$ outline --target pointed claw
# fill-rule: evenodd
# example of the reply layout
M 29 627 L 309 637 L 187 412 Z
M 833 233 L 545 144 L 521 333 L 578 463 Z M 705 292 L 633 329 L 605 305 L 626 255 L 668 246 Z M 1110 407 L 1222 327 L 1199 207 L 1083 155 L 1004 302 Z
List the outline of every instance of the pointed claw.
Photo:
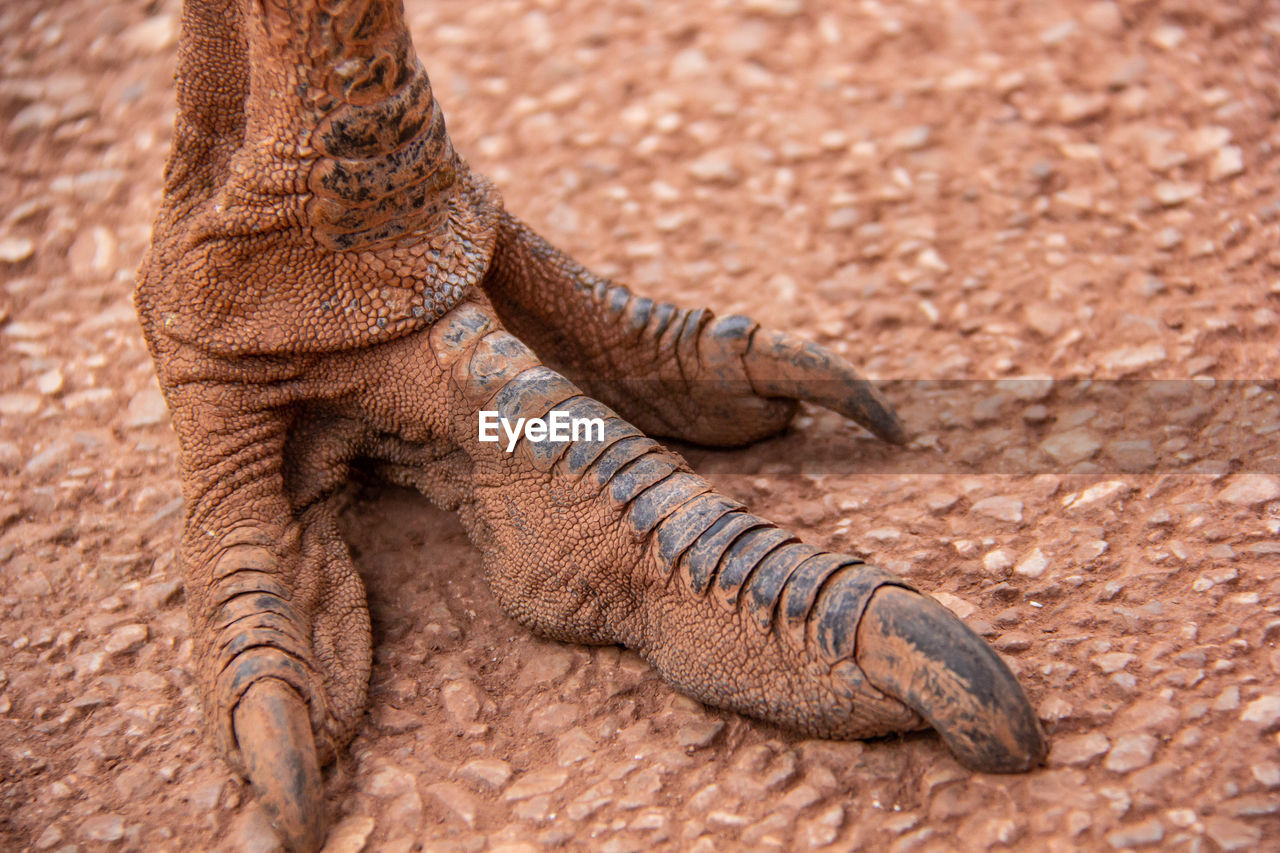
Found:
M 1038 764 L 1044 757 L 1048 746 L 1037 718 L 1016 679 L 995 652 L 952 614 L 932 599 L 902 588 L 883 587 L 875 592 L 859 625 L 857 639 L 857 662 L 872 685 L 915 710 L 938 731 L 959 761 L 967 767 L 984 772 L 1023 772 Z
M 247 690 L 234 711 L 234 730 L 249 780 L 287 849 L 296 853 L 311 853 L 321 848 L 326 832 L 320 771 L 306 704 L 291 687 L 276 679 L 265 679 L 254 684 Z
M 847 361 L 821 346 L 783 333 L 761 330 L 753 337 L 743 363 L 755 392 L 766 397 L 791 397 L 828 408 L 855 421 L 883 440 L 899 445 L 907 444 L 909 435 L 893 410 L 871 383 L 861 377 Z

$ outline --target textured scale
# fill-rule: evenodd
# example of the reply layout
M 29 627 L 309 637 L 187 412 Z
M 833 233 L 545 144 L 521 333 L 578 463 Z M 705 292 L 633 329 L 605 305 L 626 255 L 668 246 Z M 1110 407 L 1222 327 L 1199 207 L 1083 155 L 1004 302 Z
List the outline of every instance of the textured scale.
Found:
M 646 536 L 662 521 L 683 505 L 699 495 L 710 491 L 710 485 L 700 478 L 690 474 L 675 473 L 643 492 L 630 503 L 627 519 L 638 538 Z
M 604 454 L 623 441 L 632 445 L 641 444 L 647 448 L 656 446 L 656 442 L 644 437 L 630 424 L 616 417 L 610 417 L 605 420 L 603 435 L 600 439 L 576 442 L 571 446 L 567 455 L 566 471 L 573 480 L 580 479 L 593 464 Z
M 768 522 L 744 512 L 735 512 L 717 519 L 681 558 L 682 576 L 688 588 L 696 595 L 702 596 L 710 586 L 716 570 L 728 548 L 740 537 L 753 530 L 767 526 Z
M 670 575 L 682 555 L 712 525 L 731 511 L 743 509 L 741 504 L 723 496 L 712 493 L 702 495 L 697 499 L 681 506 L 659 522 L 655 538 L 659 569 L 665 575 Z
M 910 589 L 910 585 L 897 576 L 873 566 L 851 563 L 829 577 L 826 585 L 821 592 L 810 617 L 815 627 L 818 650 L 826 662 L 831 663 L 852 658 L 856 641 L 856 629 L 873 592 L 881 586 L 890 585 Z
M 613 508 L 620 510 L 646 490 L 671 476 L 677 469 L 677 463 L 662 453 L 651 453 L 640 458 L 622 468 L 610 477 L 605 493 Z
M 784 585 L 798 566 L 808 559 L 821 553 L 820 549 L 807 545 L 796 543 L 771 551 L 750 577 L 744 594 L 748 612 L 759 631 L 766 632 L 772 625 L 779 597 Z
M 594 462 L 588 472 L 590 481 L 600 489 L 604 489 L 610 485 L 620 470 L 648 454 L 660 452 L 660 445 L 652 440 L 644 437 L 637 434 L 609 446 Z M 618 503 L 615 498 L 614 505 Z
M 749 577 L 771 552 L 789 542 L 796 541 L 796 536 L 786 531 L 771 525 L 750 531 L 734 541 L 724 553 L 718 563 L 715 580 L 712 586 L 713 599 L 727 611 L 737 610 L 740 594 Z
M 781 595 L 780 609 L 785 634 L 793 649 L 799 650 L 804 647 L 807 619 L 821 587 L 831 575 L 844 566 L 862 564 L 862 561 L 845 555 L 824 552 L 811 558 L 800 565 L 788 579 Z

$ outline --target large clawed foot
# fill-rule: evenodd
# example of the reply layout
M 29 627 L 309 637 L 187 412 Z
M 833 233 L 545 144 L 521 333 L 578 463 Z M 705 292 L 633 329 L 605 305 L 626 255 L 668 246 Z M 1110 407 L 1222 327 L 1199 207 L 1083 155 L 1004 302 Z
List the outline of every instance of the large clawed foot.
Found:
M 857 662 L 872 685 L 916 711 L 938 731 L 960 763 L 976 771 L 1006 773 L 1028 771 L 1043 759 L 1048 748 L 1038 720 L 1016 679 L 996 653 L 949 611 L 930 598 L 900 587 L 881 587 L 870 600 L 858 627 Z
M 310 853 L 320 848 L 326 833 L 323 792 L 318 759 L 306 704 L 289 685 L 274 679 L 265 679 L 254 684 L 248 689 L 234 711 L 234 731 L 243 759 L 246 775 L 286 848 L 297 853 Z

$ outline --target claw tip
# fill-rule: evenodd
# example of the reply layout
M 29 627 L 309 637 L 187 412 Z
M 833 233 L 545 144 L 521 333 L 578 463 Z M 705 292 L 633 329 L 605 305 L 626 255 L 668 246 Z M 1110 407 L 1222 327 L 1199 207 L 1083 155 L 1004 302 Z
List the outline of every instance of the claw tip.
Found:
M 881 587 L 868 605 L 858 629 L 857 661 L 874 686 L 916 711 L 936 729 L 963 766 L 982 772 L 1001 773 L 1027 772 L 1044 760 L 1048 747 L 1044 732 L 1023 690 L 1007 666 L 984 641 L 933 599 L 901 588 Z
M 295 853 L 311 853 L 320 849 L 326 833 L 322 786 L 317 755 L 306 704 L 290 686 L 273 678 L 254 683 L 242 697 L 234 712 L 233 725 L 246 770 L 246 775 L 286 848 Z

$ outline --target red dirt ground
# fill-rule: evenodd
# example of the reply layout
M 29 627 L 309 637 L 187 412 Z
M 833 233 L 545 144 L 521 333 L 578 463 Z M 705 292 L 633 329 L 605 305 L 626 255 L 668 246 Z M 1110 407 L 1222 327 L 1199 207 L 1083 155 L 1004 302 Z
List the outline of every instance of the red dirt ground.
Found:
M 1280 336 L 1280 8 L 1270 2 L 951 2 L 772 0 L 701 2 L 411 2 L 407 14 L 459 151 L 502 187 L 508 206 L 581 260 L 654 296 L 751 314 L 842 349 L 878 379 L 921 437 L 910 450 L 881 449 L 834 416 L 810 410 L 792 433 L 743 452 L 689 454 L 717 486 L 817 543 L 863 554 L 933 592 L 994 643 L 1020 675 L 1054 742 L 1046 768 L 1023 776 L 989 777 L 962 770 L 931 734 L 852 744 L 808 740 L 677 697 L 631 652 L 561 646 L 531 637 L 496 608 L 458 523 L 412 494 L 375 485 L 353 489 L 344 523 L 369 589 L 377 642 L 369 718 L 327 780 L 335 850 L 739 849 L 1280 850 L 1280 507 L 1275 362 Z M 133 273 L 147 242 L 171 131 L 175 3 L 9 0 L 0 10 L 0 714 L 0 848 L 15 850 L 269 850 L 272 839 L 252 798 L 202 740 L 183 595 L 173 555 L 182 521 L 174 442 L 130 302 Z M 1059 384 L 980 384 L 972 407 L 940 407 L 925 379 L 1003 380 L 1023 376 L 1103 380 L 1202 377 L 1164 396 L 1143 382 L 1119 387 L 1156 419 L 1142 437 L 1115 438 L 1129 420 Z M 1182 400 L 1186 388 L 1225 393 L 1230 409 Z

